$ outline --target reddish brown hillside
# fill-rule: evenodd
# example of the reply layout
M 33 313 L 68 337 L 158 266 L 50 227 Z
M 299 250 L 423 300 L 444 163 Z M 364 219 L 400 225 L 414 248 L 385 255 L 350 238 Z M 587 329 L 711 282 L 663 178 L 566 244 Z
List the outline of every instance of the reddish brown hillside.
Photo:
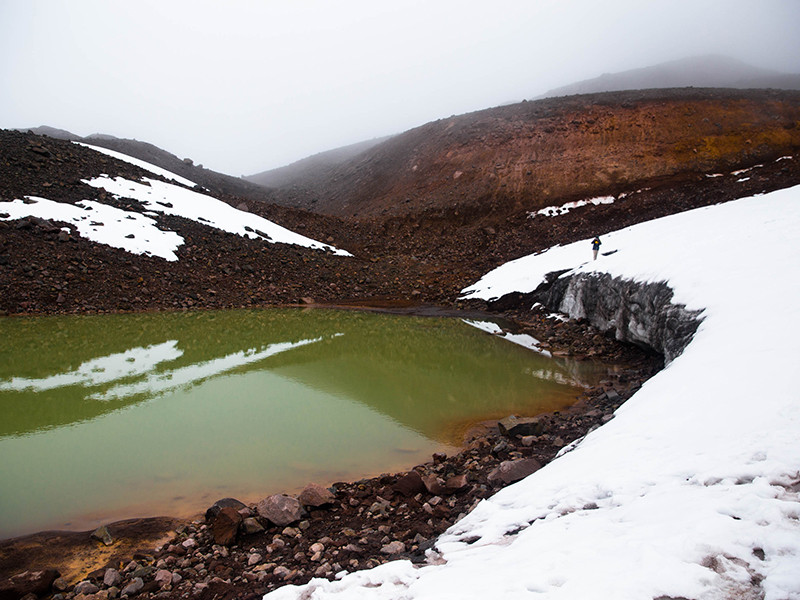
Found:
M 328 174 L 323 180 L 313 173 L 299 190 L 284 190 L 282 203 L 343 217 L 409 216 L 426 212 L 467 211 L 474 215 L 494 213 L 501 215 L 544 207 L 566 200 L 627 191 L 666 182 L 685 181 L 712 170 L 747 167 L 800 149 L 800 92 L 767 90 L 708 90 L 688 89 L 621 92 L 549 99 L 501 107 L 436 121 L 392 138 Z

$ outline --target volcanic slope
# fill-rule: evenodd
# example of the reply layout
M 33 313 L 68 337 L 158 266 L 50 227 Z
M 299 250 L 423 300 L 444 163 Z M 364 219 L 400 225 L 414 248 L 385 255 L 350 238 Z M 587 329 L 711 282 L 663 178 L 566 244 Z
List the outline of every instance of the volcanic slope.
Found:
M 335 169 L 323 180 L 310 173 L 305 187 L 295 180 L 296 189 L 286 190 L 277 202 L 342 217 L 356 218 L 432 216 L 460 212 L 497 220 L 520 210 L 532 210 L 592 196 L 615 194 L 641 188 L 690 181 L 711 170 L 742 168 L 792 152 L 800 143 L 800 92 L 768 90 L 682 89 L 615 92 L 541 100 L 499 107 L 432 122 L 385 141 Z
M 688 90 L 613 93 L 529 102 L 430 123 L 379 144 L 334 170 L 337 174 L 305 191 L 275 189 L 275 200 L 295 206 L 282 206 L 210 191 L 211 195 L 308 237 L 353 253 L 351 257 L 227 233 L 175 215 L 157 215 L 158 227 L 179 233 L 184 239 L 174 262 L 95 243 L 75 233 L 61 232 L 62 222 L 38 218 L 0 219 L 0 310 L 9 313 L 29 313 L 241 307 L 303 303 L 355 304 L 420 303 L 453 304 L 462 289 L 499 264 L 527 254 L 675 212 L 800 184 L 800 93 L 757 90 Z M 103 174 L 132 181 L 155 176 L 128 163 L 66 141 L 5 130 L 0 133 L 0 203 L 33 196 L 65 203 L 100 200 L 131 208 L 136 204 L 84 183 Z M 537 212 L 550 206 L 563 207 L 572 201 L 574 207 L 555 218 Z

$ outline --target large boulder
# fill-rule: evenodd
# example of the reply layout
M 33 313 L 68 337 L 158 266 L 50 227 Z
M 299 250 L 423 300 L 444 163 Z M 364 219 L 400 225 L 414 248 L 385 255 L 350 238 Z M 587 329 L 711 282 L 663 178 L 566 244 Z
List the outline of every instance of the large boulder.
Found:
M 210 507 L 206 510 L 205 517 L 206 521 L 210 522 L 224 507 L 230 507 L 238 511 L 248 508 L 245 504 L 236 499 L 228 497 L 229 498 L 224 498 L 217 501 Z
M 299 495 L 298 499 L 301 504 L 306 507 L 318 507 L 333 503 L 335 499 L 335 495 L 329 490 L 315 483 L 312 483 L 307 485 Z
M 540 417 L 519 417 L 512 415 L 498 421 L 498 426 L 501 433 L 509 437 L 535 435 L 540 435 L 544 432 L 545 423 L 544 419 Z
M 39 571 L 26 571 L 0 582 L 0 600 L 18 600 L 29 594 L 37 596 L 43 596 L 49 593 L 55 580 L 59 578 L 60 574 L 56 569 L 47 569 Z
M 401 494 L 407 498 L 426 491 L 426 486 L 420 474 L 416 471 L 412 470 L 398 479 L 392 487 L 393 491 Z
M 215 543 L 223 546 L 232 544 L 235 540 L 241 523 L 243 518 L 239 511 L 235 508 L 231 506 L 226 506 L 221 508 L 209 522 L 209 527 Z
M 286 526 L 298 521 L 303 517 L 304 511 L 300 501 L 295 498 L 281 494 L 275 494 L 264 499 L 257 504 L 257 511 L 260 516 L 268 520 L 276 526 Z
M 503 462 L 488 475 L 488 479 L 490 483 L 497 485 L 502 483 L 507 484 L 513 483 L 522 479 L 533 473 L 541 468 L 541 464 L 535 459 L 530 458 Z

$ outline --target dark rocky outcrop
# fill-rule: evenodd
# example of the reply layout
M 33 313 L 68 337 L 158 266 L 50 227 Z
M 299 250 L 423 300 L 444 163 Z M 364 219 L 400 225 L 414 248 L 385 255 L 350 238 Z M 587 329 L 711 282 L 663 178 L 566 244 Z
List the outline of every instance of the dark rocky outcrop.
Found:
M 524 297 L 541 303 L 550 309 L 559 311 L 574 319 L 585 319 L 601 331 L 614 333 L 616 339 L 651 349 L 663 355 L 667 364 L 679 356 L 691 340 L 701 321 L 701 311 L 687 309 L 684 305 L 672 303 L 673 292 L 665 282 L 645 283 L 615 278 L 607 274 L 579 274 L 558 278 L 543 284 L 533 293 Z

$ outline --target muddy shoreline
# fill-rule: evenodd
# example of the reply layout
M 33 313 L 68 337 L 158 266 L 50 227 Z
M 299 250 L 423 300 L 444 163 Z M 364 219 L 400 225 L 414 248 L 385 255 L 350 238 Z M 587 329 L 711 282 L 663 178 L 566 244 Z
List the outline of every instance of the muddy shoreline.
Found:
M 427 462 L 402 472 L 332 485 L 321 506 L 303 505 L 303 516 L 287 525 L 277 525 L 260 515 L 257 505 L 237 505 L 233 539 L 221 538 L 222 522 L 216 509 L 196 519 L 185 520 L 162 517 L 129 520 L 106 525 L 111 538 L 104 543 L 90 532 L 46 532 L 0 541 L 0 598 L 21 598 L 31 589 L 44 598 L 115 598 L 124 594 L 141 598 L 256 598 L 287 583 L 300 584 L 314 577 L 333 578 L 337 572 L 369 568 L 400 557 L 422 562 L 426 551 L 434 547 L 436 538 L 482 500 L 537 466 L 547 464 L 568 445 L 613 417 L 613 412 L 663 366 L 659 356 L 615 340 L 581 322 L 557 320 L 542 312 L 487 313 L 481 305 L 459 309 L 390 303 L 380 306 L 325 306 L 332 308 L 437 316 L 482 316 L 507 321 L 512 328 L 532 335 L 555 355 L 597 359 L 619 366 L 599 386 L 586 390 L 569 409 L 539 416 L 536 423 L 518 431 L 501 429 L 494 420 L 468 430 L 462 451 L 450 456 L 436 454 Z M 41 572 L 38 589 L 30 586 L 31 572 Z

